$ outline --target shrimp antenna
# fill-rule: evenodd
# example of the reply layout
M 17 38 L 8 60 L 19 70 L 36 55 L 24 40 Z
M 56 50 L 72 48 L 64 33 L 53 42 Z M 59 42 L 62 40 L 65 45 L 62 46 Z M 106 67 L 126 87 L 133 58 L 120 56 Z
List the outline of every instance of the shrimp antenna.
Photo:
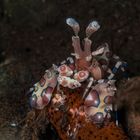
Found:
M 67 17 L 66 22 L 73 30 L 76 36 L 78 36 L 79 30 L 80 32 L 80 27 L 78 22 L 73 18 L 68 18 Z
M 86 37 L 88 37 L 89 38 L 93 33 L 97 31 L 100 27 L 99 23 L 97 21 L 94 21 L 90 22 L 91 23 L 87 26 L 86 31 Z

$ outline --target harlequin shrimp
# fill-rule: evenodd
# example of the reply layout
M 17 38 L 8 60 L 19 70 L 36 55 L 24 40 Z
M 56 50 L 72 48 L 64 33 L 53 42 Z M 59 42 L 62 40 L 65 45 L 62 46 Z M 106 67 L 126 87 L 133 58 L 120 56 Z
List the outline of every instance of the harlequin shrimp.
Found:
M 100 29 L 100 25 L 97 21 L 93 21 L 87 26 L 86 31 L 86 36 L 84 39 L 84 51 L 81 47 L 80 38 L 78 34 L 80 30 L 80 25 L 76 20 L 72 18 L 67 18 L 66 23 L 74 30 L 74 34 L 72 37 L 72 45 L 74 49 L 74 53 L 70 54 L 72 55 L 57 65 L 53 65 L 50 69 L 46 70 L 44 75 L 38 83 L 36 83 L 32 89 L 32 94 L 30 99 L 30 103 L 32 107 L 38 109 L 42 109 L 46 106 L 51 102 L 53 106 L 61 105 L 65 105 L 66 101 L 66 96 L 60 92 L 60 93 L 54 94 L 54 89 L 61 86 L 66 88 L 73 89 L 79 88 L 86 84 L 85 89 L 83 93 L 81 93 L 81 98 L 84 102 L 83 110 L 81 111 L 77 108 L 73 109 L 69 109 L 73 114 L 77 111 L 79 115 L 84 114 L 85 118 L 90 118 L 91 121 L 95 123 L 103 123 L 106 117 L 110 119 L 110 113 L 113 109 L 112 104 L 112 99 L 114 95 L 116 90 L 115 83 L 115 75 L 119 69 L 124 73 L 127 66 L 126 62 L 121 61 L 121 59 L 115 55 L 112 54 L 107 43 L 101 45 L 96 50 L 92 52 L 91 49 L 92 41 L 89 39 L 93 33 Z M 113 59 L 114 65 L 110 67 L 110 63 Z

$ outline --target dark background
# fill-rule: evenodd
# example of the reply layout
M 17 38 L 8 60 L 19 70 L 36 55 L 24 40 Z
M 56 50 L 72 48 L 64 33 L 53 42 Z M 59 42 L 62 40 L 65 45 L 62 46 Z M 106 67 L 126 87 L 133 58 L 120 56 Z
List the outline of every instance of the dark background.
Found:
M 85 29 L 89 22 L 94 19 L 100 22 L 101 29 L 92 36 L 93 44 L 92 49 L 94 50 L 102 43 L 106 42 L 110 45 L 110 49 L 124 60 L 128 62 L 130 70 L 132 76 L 140 75 L 140 36 L 140 0 L 0 0 L 0 139 L 5 140 L 9 138 L 13 139 L 17 139 L 16 134 L 17 129 L 10 127 L 10 123 L 14 123 L 21 120 L 25 115 L 28 110 L 28 102 L 25 96 L 26 92 L 33 84 L 37 82 L 46 69 L 50 67 L 52 63 L 56 63 L 61 61 L 68 57 L 73 50 L 71 44 L 72 31 L 65 23 L 66 17 L 74 17 L 81 24 L 81 31 L 80 35 L 82 40 L 85 36 Z

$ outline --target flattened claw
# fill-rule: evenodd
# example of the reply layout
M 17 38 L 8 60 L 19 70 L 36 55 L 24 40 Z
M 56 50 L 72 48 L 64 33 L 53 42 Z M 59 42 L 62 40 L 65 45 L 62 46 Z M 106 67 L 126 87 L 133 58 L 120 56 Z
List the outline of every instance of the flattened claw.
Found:
M 100 28 L 100 26 L 98 22 L 97 21 L 94 21 L 90 22 L 91 23 L 87 26 L 86 31 L 86 36 L 89 37 Z
M 45 74 L 43 76 L 39 82 L 34 85 L 33 92 L 30 98 L 30 104 L 32 108 L 39 109 L 43 109 L 50 101 L 54 90 L 57 84 L 57 77 L 58 77 L 54 68 L 54 67 L 49 68 L 51 69 L 46 70 Z
M 66 22 L 73 30 L 76 36 L 77 36 L 80 30 L 80 28 L 79 24 L 75 19 L 71 18 L 67 18 L 66 21 Z

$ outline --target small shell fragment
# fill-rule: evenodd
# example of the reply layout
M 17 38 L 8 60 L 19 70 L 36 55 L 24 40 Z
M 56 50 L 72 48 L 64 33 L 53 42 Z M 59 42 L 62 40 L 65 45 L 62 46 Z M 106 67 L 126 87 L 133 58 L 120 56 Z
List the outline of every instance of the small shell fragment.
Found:
M 10 126 L 13 127 L 17 127 L 18 125 L 19 124 L 12 122 L 14 123 L 10 123 Z

